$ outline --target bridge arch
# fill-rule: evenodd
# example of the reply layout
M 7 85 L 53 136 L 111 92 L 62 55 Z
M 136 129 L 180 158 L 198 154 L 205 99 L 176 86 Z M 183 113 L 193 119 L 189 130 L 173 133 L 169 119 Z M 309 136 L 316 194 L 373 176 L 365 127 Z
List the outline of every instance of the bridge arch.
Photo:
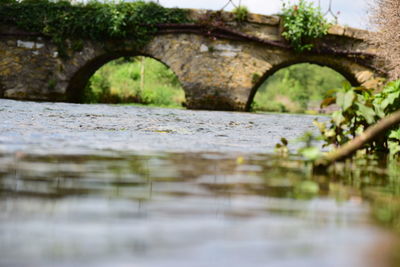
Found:
M 110 52 L 99 55 L 92 58 L 83 63 L 71 76 L 68 82 L 68 85 L 66 91 L 66 101 L 76 103 L 81 103 L 82 101 L 84 91 L 91 77 L 102 67 L 108 63 L 120 58 L 129 57 L 129 58 L 136 57 L 141 57 L 150 58 L 162 64 L 174 73 L 180 83 L 179 77 L 176 74 L 170 67 L 170 66 L 161 60 L 151 55 L 135 52 L 127 52 L 124 51 L 120 52 Z
M 337 73 L 341 75 L 353 86 L 359 86 L 364 84 L 368 79 L 365 79 L 365 76 L 370 74 L 369 70 L 366 69 L 351 63 L 346 62 L 344 63 L 347 59 L 340 58 L 338 59 L 327 57 L 322 58 L 311 55 L 307 57 L 296 58 L 296 55 L 293 55 L 293 57 L 287 60 L 284 60 L 274 65 L 263 74 L 254 85 L 250 93 L 248 101 L 246 105 L 246 111 L 250 110 L 255 97 L 258 91 L 263 84 L 276 73 L 279 71 L 289 67 L 305 63 L 322 67 L 326 67 Z

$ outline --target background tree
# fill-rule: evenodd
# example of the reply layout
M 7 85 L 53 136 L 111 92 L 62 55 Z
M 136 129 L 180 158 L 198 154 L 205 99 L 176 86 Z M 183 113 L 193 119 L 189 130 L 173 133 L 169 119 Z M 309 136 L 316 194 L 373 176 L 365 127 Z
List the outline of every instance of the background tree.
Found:
M 370 19 L 375 32 L 370 36 L 371 41 L 378 47 L 378 53 L 385 61 L 389 70 L 390 79 L 400 79 L 400 4 L 400 0 L 374 0 L 372 4 L 372 11 Z

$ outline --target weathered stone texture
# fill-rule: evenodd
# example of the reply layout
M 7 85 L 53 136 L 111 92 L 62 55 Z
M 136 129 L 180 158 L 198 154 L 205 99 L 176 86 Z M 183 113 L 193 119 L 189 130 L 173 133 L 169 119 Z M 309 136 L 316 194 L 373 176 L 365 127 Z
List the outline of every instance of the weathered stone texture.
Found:
M 369 85 L 380 75 L 370 56 L 364 55 L 375 49 L 364 42 L 365 31 L 338 26 L 333 26 L 326 37 L 317 44 L 323 47 L 356 52 L 354 55 L 322 53 L 309 53 L 299 54 L 287 49 L 252 40 L 233 40 L 209 37 L 193 33 L 180 33 L 158 34 L 143 50 L 137 51 L 133 41 L 128 40 L 103 42 L 85 41 L 81 51 L 67 50 L 67 57 L 60 57 L 56 46 L 50 41 L 40 36 L 27 35 L 14 29 L 0 30 L 0 97 L 20 99 L 60 101 L 78 101 L 83 89 L 91 75 L 105 63 L 122 56 L 146 55 L 159 60 L 169 66 L 178 77 L 185 91 L 188 107 L 196 109 L 248 110 L 258 87 L 266 78 L 281 68 L 296 63 L 308 62 L 330 67 L 344 75 L 351 83 Z M 247 23 L 236 23 L 231 13 L 222 13 L 229 26 L 236 30 L 266 41 L 283 41 L 280 32 L 280 18 L 275 16 L 250 15 Z M 191 11 L 191 17 L 202 17 L 206 11 Z

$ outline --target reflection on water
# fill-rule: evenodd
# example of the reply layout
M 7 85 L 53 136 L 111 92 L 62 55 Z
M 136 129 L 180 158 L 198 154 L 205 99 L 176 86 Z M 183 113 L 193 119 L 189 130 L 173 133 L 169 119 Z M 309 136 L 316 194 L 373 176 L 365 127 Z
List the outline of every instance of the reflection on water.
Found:
M 389 173 L 364 169 L 350 175 L 312 176 L 307 167 L 294 160 L 279 160 L 271 156 L 259 154 L 217 153 L 103 153 L 99 155 L 36 155 L 18 152 L 2 154 L 0 160 L 0 266 L 247 266 L 386 266 L 382 260 L 389 255 L 391 239 L 372 219 L 367 199 L 386 190 L 384 196 L 394 198 L 399 189 L 396 169 Z M 395 220 L 392 213 L 380 210 L 382 216 L 391 216 L 388 221 Z M 384 205 L 376 201 L 374 205 Z

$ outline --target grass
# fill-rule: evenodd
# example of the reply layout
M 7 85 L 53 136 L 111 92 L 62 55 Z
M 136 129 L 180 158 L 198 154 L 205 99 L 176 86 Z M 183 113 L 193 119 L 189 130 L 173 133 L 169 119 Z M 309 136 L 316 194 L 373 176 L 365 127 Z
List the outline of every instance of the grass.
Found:
M 121 58 L 108 63 L 98 70 L 91 78 L 85 90 L 84 103 L 100 103 L 125 104 L 129 103 L 142 104 L 167 107 L 182 107 L 185 100 L 184 92 L 175 74 L 166 66 L 154 59 L 143 57 L 137 57 L 133 58 Z
M 298 64 L 279 70 L 265 81 L 258 90 L 253 102 L 253 111 L 281 112 L 300 113 L 316 113 L 319 109 L 319 103 L 332 93 L 332 89 L 341 88 L 343 83 L 346 79 L 341 75 L 332 69 L 312 64 L 305 63 L 303 64 Z

